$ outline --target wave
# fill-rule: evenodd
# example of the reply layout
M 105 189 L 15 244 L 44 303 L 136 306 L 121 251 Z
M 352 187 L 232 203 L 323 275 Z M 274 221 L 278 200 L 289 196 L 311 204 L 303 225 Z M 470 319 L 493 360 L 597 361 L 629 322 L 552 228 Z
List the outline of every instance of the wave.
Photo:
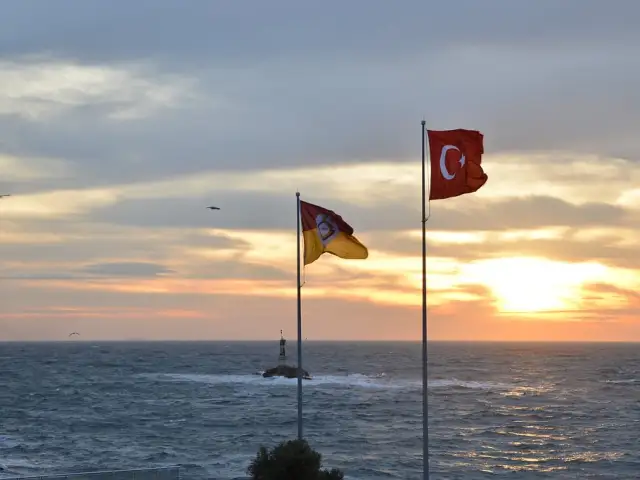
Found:
M 312 380 L 303 380 L 304 387 L 337 386 L 348 388 L 393 389 L 399 389 L 418 390 L 422 388 L 422 380 L 412 379 L 391 379 L 383 373 L 372 375 L 356 374 L 343 375 L 315 375 Z M 281 377 L 264 378 L 260 375 L 252 374 L 194 374 L 169 373 L 160 373 L 156 374 L 143 374 L 137 376 L 163 381 L 192 382 L 214 385 L 235 384 L 259 386 L 297 386 L 297 379 L 289 379 Z M 487 381 L 466 381 L 453 378 L 451 379 L 436 379 L 428 381 L 428 388 L 433 389 L 450 389 L 455 388 L 500 391 L 510 390 L 522 387 L 518 385 Z
M 450 379 L 429 380 L 428 385 L 431 388 L 454 388 L 473 389 L 490 390 L 503 391 L 521 388 L 524 386 L 515 384 L 487 381 L 468 381 L 460 380 L 454 378 Z
M 212 385 L 227 384 L 236 384 L 262 386 L 297 386 L 297 380 L 280 377 L 265 378 L 260 375 L 250 374 L 193 374 L 164 373 L 142 375 L 147 378 L 153 378 L 158 380 L 181 381 L 203 383 Z M 378 388 L 382 389 L 391 388 L 410 388 L 416 382 L 412 381 L 388 382 L 381 376 L 370 376 L 359 374 L 351 374 L 347 375 L 315 375 L 312 380 L 303 380 L 305 387 L 324 386 L 328 385 L 349 387 Z
M 603 381 L 606 383 L 615 384 L 623 384 L 621 385 L 628 384 L 640 384 L 640 379 L 622 379 L 618 380 L 607 380 Z

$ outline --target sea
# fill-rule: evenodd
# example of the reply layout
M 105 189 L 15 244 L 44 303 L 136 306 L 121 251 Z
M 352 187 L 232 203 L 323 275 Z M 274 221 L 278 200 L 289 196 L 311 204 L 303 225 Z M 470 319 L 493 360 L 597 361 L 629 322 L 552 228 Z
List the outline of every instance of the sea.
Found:
M 266 378 L 254 374 L 277 364 L 278 342 L 137 342 L 103 343 L 75 341 L 54 343 L 0 343 L 0 477 L 180 465 L 183 479 L 227 480 L 247 477 L 246 469 L 260 446 L 274 447 L 278 442 L 297 438 L 296 379 Z M 640 479 L 640 344 L 528 343 L 429 343 L 428 419 L 431 479 Z M 343 469 L 347 479 L 421 479 L 423 438 L 421 345 L 417 343 L 303 342 L 304 367 L 315 377 L 303 385 L 304 437 L 323 457 L 323 466 Z M 290 349 L 291 363 L 295 364 L 295 350 Z

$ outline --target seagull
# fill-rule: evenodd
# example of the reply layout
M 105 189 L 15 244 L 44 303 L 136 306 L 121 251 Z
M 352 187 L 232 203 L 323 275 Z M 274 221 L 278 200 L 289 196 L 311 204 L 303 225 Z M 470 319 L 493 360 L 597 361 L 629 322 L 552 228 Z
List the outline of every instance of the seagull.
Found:
M 220 210 L 220 208 L 218 207 L 213 206 L 209 206 L 206 208 L 213 210 Z
M 79 337 L 79 333 L 75 332 L 73 332 L 69 334 L 69 338 L 70 337 L 74 335 L 78 335 Z
M 0 198 L 8 197 L 12 196 L 9 194 L 2 194 L 1 196 L 0 194 Z

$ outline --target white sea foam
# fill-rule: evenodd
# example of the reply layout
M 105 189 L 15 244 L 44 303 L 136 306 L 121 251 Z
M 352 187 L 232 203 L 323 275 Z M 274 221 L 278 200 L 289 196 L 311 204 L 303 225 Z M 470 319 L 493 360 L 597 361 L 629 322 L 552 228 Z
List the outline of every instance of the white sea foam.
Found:
M 488 381 L 468 381 L 460 380 L 453 378 L 449 379 L 430 380 L 427 385 L 431 388 L 447 388 L 456 387 L 469 389 L 492 390 L 511 390 L 519 387 L 518 385 L 512 384 Z
M 346 375 L 315 375 L 312 380 L 303 380 L 305 387 L 335 386 L 346 388 L 393 389 L 406 389 L 413 390 L 422 388 L 421 379 L 391 379 L 383 373 L 374 375 L 355 374 Z M 297 386 L 297 379 L 289 379 L 282 377 L 263 378 L 261 375 L 251 374 L 234 375 L 230 374 L 190 374 L 166 373 L 164 374 L 147 374 L 143 377 L 161 380 L 184 382 L 194 382 L 212 385 L 235 384 L 251 385 L 264 387 L 269 386 Z M 430 380 L 428 384 L 430 389 L 447 388 L 459 388 L 500 391 L 513 389 L 518 387 L 517 385 L 485 381 L 464 381 L 453 378 L 451 379 L 442 379 Z
M 605 383 L 618 384 L 640 384 L 640 379 L 622 379 L 618 380 L 605 380 Z

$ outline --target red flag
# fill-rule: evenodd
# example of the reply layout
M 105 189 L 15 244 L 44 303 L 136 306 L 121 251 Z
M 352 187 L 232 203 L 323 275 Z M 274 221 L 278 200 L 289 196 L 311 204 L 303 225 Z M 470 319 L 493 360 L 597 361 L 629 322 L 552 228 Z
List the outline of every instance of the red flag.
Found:
M 487 182 L 488 177 L 481 167 L 481 159 L 484 152 L 483 145 L 483 136 L 479 131 L 456 129 L 457 130 L 436 131 L 428 130 L 431 170 L 430 200 L 450 198 L 477 191 Z

